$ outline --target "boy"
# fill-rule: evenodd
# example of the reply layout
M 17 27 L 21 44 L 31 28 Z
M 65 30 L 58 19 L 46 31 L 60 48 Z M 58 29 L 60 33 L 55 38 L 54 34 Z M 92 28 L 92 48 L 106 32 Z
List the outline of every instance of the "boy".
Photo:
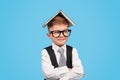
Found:
M 69 27 L 74 25 L 74 23 L 61 11 L 59 11 L 56 15 L 45 24 L 44 27 L 47 26 L 48 26 L 48 35 L 47 33 L 48 37 L 52 40 L 52 45 L 43 49 L 42 52 L 42 69 L 45 79 L 46 80 L 79 80 L 82 76 L 83 78 L 84 73 L 83 68 L 76 49 L 70 46 L 66 45 L 67 39 L 68 41 L 68 36 L 70 36 L 71 30 L 70 31 Z

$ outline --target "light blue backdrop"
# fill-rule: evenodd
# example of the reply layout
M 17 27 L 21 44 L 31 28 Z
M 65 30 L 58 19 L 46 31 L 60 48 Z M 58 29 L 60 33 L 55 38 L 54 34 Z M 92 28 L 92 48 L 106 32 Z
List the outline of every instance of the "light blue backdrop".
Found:
M 119 63 L 120 57 L 120 1 L 118 0 L 0 0 L 0 80 L 43 80 L 43 76 L 41 70 L 41 50 L 45 47 L 51 44 L 51 41 L 47 38 L 46 33 L 47 33 L 47 29 L 43 29 L 41 26 L 52 16 L 59 10 L 61 9 L 77 24 L 73 27 L 71 27 L 72 31 L 72 35 L 69 38 L 68 44 L 73 46 L 77 49 L 79 53 L 79 57 L 81 58 L 85 71 L 86 75 L 80 80 L 120 80 L 120 61 Z

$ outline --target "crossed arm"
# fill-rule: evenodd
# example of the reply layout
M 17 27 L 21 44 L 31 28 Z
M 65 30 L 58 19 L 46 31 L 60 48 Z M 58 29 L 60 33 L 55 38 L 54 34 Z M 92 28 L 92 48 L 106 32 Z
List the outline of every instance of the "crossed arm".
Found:
M 46 79 L 49 78 L 47 79 L 52 79 L 67 80 L 76 80 L 81 78 L 81 76 L 82 78 L 84 74 L 83 67 L 80 60 L 78 56 L 78 54 L 76 50 L 76 49 L 73 48 L 73 59 L 72 60 L 73 66 L 72 70 L 71 68 L 67 68 L 67 66 L 60 67 L 54 68 L 54 67 L 51 63 L 50 58 L 46 50 L 43 50 L 42 53 L 42 67 L 43 73 Z

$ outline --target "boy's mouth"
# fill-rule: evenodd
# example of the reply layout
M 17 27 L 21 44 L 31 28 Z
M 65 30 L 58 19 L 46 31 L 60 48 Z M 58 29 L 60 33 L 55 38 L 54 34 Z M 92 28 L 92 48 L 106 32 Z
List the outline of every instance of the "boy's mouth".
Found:
M 57 40 L 61 41 L 65 40 L 65 38 L 60 38 Z

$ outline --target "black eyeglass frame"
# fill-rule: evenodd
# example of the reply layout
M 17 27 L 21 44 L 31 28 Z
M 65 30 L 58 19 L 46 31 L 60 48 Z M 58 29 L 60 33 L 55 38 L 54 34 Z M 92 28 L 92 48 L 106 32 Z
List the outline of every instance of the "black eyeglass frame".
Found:
M 68 30 L 68 36 L 65 35 L 64 32 L 65 31 L 67 30 L 59 31 L 59 30 L 49 31 L 50 35 L 51 33 L 53 37 L 58 38 L 59 36 L 60 38 L 61 33 L 65 36 L 63 37 L 67 37 L 71 35 L 71 30 L 70 29 L 66 29 Z M 55 31 L 60 33 L 59 34 L 57 37 L 55 37 L 54 34 Z

